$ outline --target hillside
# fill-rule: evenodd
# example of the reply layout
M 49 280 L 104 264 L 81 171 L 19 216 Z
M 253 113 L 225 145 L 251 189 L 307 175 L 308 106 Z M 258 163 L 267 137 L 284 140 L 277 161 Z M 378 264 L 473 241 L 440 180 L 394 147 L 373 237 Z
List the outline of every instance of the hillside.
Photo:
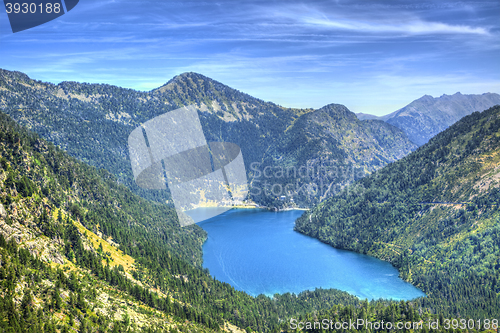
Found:
M 413 320 L 426 322 L 437 319 L 435 302 L 420 300 L 400 302 L 383 300 L 367 302 L 341 291 L 320 289 L 294 294 L 252 297 L 214 279 L 207 270 L 200 268 L 202 243 L 206 236 L 202 229 L 195 225 L 180 228 L 171 209 L 135 195 L 109 172 L 86 165 L 32 132 L 18 125 L 0 111 L 0 331 L 13 332 L 179 332 L 244 331 L 273 332 L 288 331 L 292 318 L 313 319 L 320 315 L 339 321 L 370 317 L 374 320 Z M 333 105 L 322 111 L 332 117 L 351 117 L 352 113 Z M 487 247 L 482 237 L 477 244 Z M 313 125 L 322 123 L 313 116 Z M 311 136 L 312 127 L 306 133 Z
M 436 98 L 426 95 L 412 102 L 403 108 L 380 118 L 390 124 L 402 129 L 408 136 L 410 140 L 420 146 L 427 142 L 438 133 L 444 130 L 463 117 L 477 111 L 481 111 L 489 108 L 495 105 L 500 105 L 500 95 L 493 93 L 487 93 L 480 95 L 463 95 L 458 92 L 453 95 L 446 95 Z
M 438 313 L 455 316 L 498 316 L 500 307 L 500 205 L 500 106 L 480 112 L 476 112 L 464 118 L 433 138 L 428 143 L 409 155 L 360 180 L 337 197 L 327 200 L 305 214 L 296 221 L 295 230 L 316 238 L 335 247 L 361 252 L 389 261 L 399 269 L 401 276 L 423 290 L 429 296 L 420 300 L 422 306 L 431 308 Z
M 354 321 L 358 318 L 399 321 L 408 320 L 427 322 L 434 321 L 438 318 L 417 301 L 362 301 L 344 292 L 320 289 L 294 294 L 252 297 L 214 279 L 209 273 L 186 262 L 198 260 L 204 233 L 195 225 L 179 229 L 169 209 L 134 195 L 128 188 L 117 183 L 112 175 L 79 162 L 58 148 L 19 126 L 0 112 L 0 331 L 5 332 L 211 332 L 280 332 L 289 331 L 291 323 L 298 318 L 312 321 L 319 315 L 338 321 Z
M 271 168 L 270 177 L 253 177 L 253 183 L 262 185 L 264 181 L 270 182 L 269 193 L 283 187 L 283 194 L 310 206 L 336 194 L 349 184 L 386 165 L 405 156 L 416 147 L 408 144 L 406 137 L 403 132 L 378 120 L 361 121 L 343 105 L 331 104 L 303 115 L 292 124 L 281 137 L 282 144 L 271 147 L 264 158 L 259 170 L 262 171 L 267 167 Z M 295 171 L 301 182 L 297 184 L 295 178 Z M 279 172 L 283 167 L 284 175 Z M 286 193 L 285 189 L 291 190 Z
M 164 203 L 169 201 L 169 194 L 165 191 L 148 191 L 138 188 L 133 179 L 128 154 L 127 140 L 130 132 L 142 123 L 164 113 L 186 105 L 196 104 L 207 141 L 226 141 L 238 144 L 242 150 L 248 177 L 251 183 L 255 174 L 251 169 L 252 163 L 261 163 L 261 172 L 265 166 L 300 169 L 328 157 L 333 149 L 342 151 L 347 161 L 359 163 L 359 168 L 367 174 L 408 153 L 417 147 L 391 125 L 380 122 L 372 130 L 373 124 L 361 124 L 352 113 L 344 117 L 346 111 L 342 110 L 338 116 L 332 116 L 336 109 L 330 109 L 329 121 L 335 122 L 330 127 L 320 123 L 316 127 L 312 119 L 325 111 L 317 110 L 312 118 L 306 116 L 315 110 L 285 108 L 247 95 L 202 75 L 194 73 L 185 73 L 175 77 L 163 86 L 150 92 L 141 92 L 108 85 L 65 82 L 56 85 L 34 80 L 22 73 L 0 70 L 0 109 L 18 122 L 58 145 L 73 156 L 98 168 L 103 168 L 111 172 L 117 179 L 142 197 Z M 314 138 L 326 142 L 330 142 L 329 146 L 309 144 L 312 155 L 297 159 L 287 159 L 287 165 L 275 154 L 290 153 L 286 150 L 294 138 L 285 133 L 294 133 L 303 123 L 320 131 L 313 133 Z M 320 201 L 322 195 L 313 193 L 303 196 L 297 190 L 307 185 L 311 180 L 295 176 L 285 181 L 299 185 L 296 192 L 289 193 L 298 205 L 307 206 Z M 275 205 L 277 195 L 254 194 L 262 187 L 256 185 L 252 199 L 260 204 Z M 378 130 L 388 137 L 384 140 L 395 142 L 395 146 L 380 143 L 380 137 L 375 137 Z M 350 156 L 353 145 L 371 152 Z M 336 187 L 344 187 L 353 180 L 342 177 Z M 362 140 L 352 139 L 359 135 Z M 348 164 L 337 167 L 347 168 Z M 301 138 L 309 141 L 309 136 Z
M 66 331 L 71 327 L 77 327 L 81 332 L 104 331 L 108 326 L 119 332 L 128 327 L 133 331 L 150 327 L 157 329 L 194 329 L 201 331 L 210 331 L 209 327 L 194 323 L 183 323 L 186 316 L 179 302 L 170 302 L 166 295 L 158 296 L 156 284 L 143 274 L 151 270 L 151 257 L 161 254 L 163 259 L 159 265 L 180 265 L 171 256 L 201 264 L 201 245 L 206 234 L 199 228 L 180 228 L 169 208 L 150 203 L 134 195 L 122 185 L 118 185 L 110 174 L 84 165 L 52 145 L 19 127 L 4 114 L 0 113 L 0 273 L 1 277 L 0 304 L 0 328 L 9 332 L 47 332 Z M 173 276 L 162 283 L 176 281 Z
M 252 297 L 214 279 L 207 270 L 200 268 L 201 244 L 205 237 L 204 231 L 196 225 L 180 228 L 169 207 L 144 200 L 116 181 L 110 173 L 87 166 L 56 147 L 16 124 L 4 114 L 0 114 L 0 330 L 8 332 L 106 332 L 142 331 L 157 332 L 210 332 L 229 327 L 264 332 L 279 331 L 281 319 L 336 307 L 341 309 L 359 305 L 360 301 L 355 297 L 337 290 L 324 290 L 306 291 L 297 295 L 290 294 Z M 377 306 L 382 309 L 391 302 L 383 302 Z

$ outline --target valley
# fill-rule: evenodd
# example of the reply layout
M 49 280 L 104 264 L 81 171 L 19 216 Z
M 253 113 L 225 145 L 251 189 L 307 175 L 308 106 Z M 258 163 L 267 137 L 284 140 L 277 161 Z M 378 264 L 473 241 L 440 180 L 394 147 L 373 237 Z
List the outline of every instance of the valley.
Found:
M 393 263 L 399 270 L 401 276 L 426 292 L 428 297 L 421 299 L 421 305 L 431 305 L 440 313 L 452 315 L 465 312 L 471 315 L 498 315 L 500 301 L 498 280 L 500 264 L 498 260 L 500 251 L 499 234 L 500 164 L 499 155 L 500 143 L 500 107 L 496 106 L 481 113 L 477 112 L 465 117 L 435 137 L 410 155 L 359 181 L 357 185 L 360 190 L 355 195 L 347 191 L 334 198 L 325 201 L 297 220 L 295 229 L 333 246 L 371 255 Z
M 0 329 L 7 332 L 140 332 L 208 332 L 235 329 L 248 332 L 290 332 L 290 319 L 309 321 L 325 317 L 340 321 L 368 317 L 374 320 L 426 322 L 448 318 L 498 318 L 500 306 L 499 155 L 500 107 L 471 113 L 418 147 L 402 129 L 377 119 L 361 120 L 343 105 L 330 104 L 316 110 L 286 108 L 254 98 L 194 72 L 179 75 L 157 90 L 142 92 L 107 85 L 64 82 L 57 85 L 36 81 L 22 73 L 0 70 L 0 286 Z M 198 225 L 180 226 L 168 192 L 142 190 L 134 183 L 127 148 L 127 135 L 143 122 L 184 105 L 197 105 L 206 140 L 234 142 L 241 147 L 251 190 L 246 205 L 279 209 L 303 208 L 301 212 L 292 211 L 266 214 L 297 214 L 294 230 L 333 247 L 379 258 L 393 265 L 402 280 L 424 291 L 426 297 L 364 300 L 342 290 L 322 288 L 253 296 L 213 277 L 203 264 L 203 247 L 210 235 Z M 247 215 L 259 211 L 248 208 Z

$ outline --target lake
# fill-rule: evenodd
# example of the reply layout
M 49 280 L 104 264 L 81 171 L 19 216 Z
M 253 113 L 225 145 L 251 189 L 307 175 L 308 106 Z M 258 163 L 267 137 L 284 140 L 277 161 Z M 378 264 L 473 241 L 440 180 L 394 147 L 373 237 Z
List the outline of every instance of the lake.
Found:
M 426 295 L 422 291 L 400 279 L 397 270 L 389 263 L 367 256 L 348 251 L 336 249 L 315 239 L 293 231 L 294 222 L 303 212 L 298 210 L 279 212 L 274 212 L 258 209 L 233 209 L 197 224 L 208 232 L 208 238 L 203 247 L 203 266 L 209 269 L 212 276 L 254 296 L 261 294 L 271 296 L 276 293 L 292 292 L 296 293 L 317 288 L 336 288 L 350 293 L 362 299 L 389 298 L 399 300 L 407 300 Z M 203 208 L 187 213 L 201 215 L 212 208 Z

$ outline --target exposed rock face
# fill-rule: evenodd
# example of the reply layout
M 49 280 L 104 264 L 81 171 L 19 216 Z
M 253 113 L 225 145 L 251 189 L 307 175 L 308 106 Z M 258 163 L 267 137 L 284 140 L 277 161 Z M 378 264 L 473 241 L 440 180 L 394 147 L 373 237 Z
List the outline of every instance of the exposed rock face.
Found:
M 64 264 L 64 258 L 59 249 L 60 245 L 59 242 L 52 240 L 45 236 L 39 236 L 38 232 L 29 226 L 22 225 L 15 215 L 11 225 L 7 224 L 5 220 L 7 213 L 1 203 L 0 204 L 0 228 L 0 232 L 6 240 L 14 239 L 17 244 L 24 244 L 31 254 L 43 261 L 48 262 L 53 262 L 59 264 Z
M 0 203 L 0 217 L 3 218 L 7 217 L 7 213 L 2 203 Z

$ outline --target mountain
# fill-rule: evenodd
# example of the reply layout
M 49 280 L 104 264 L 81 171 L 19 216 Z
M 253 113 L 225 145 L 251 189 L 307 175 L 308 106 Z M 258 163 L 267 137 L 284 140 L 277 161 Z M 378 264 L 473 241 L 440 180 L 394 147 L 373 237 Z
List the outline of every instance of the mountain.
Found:
M 280 319 L 337 306 L 341 308 L 360 305 L 359 299 L 339 290 L 306 291 L 297 295 L 290 294 L 253 297 L 213 278 L 206 269 L 201 269 L 201 246 L 207 235 L 197 224 L 181 228 L 172 209 L 137 196 L 105 170 L 99 170 L 77 160 L 55 146 L 15 123 L 6 115 L 0 112 L 0 331 L 5 332 L 203 332 L 219 331 L 223 328 L 236 330 L 240 327 L 262 332 L 279 331 Z
M 407 318 L 426 321 L 435 320 L 435 316 L 426 311 L 420 314 L 414 303 L 383 300 L 367 302 L 341 291 L 320 289 L 294 294 L 252 297 L 216 280 L 200 267 L 201 242 L 207 237 L 197 225 L 180 228 L 170 208 L 141 198 L 122 185 L 107 171 L 97 169 L 75 159 L 57 147 L 15 123 L 6 115 L 0 112 L 0 332 L 219 332 L 286 332 L 297 318 L 313 319 L 319 312 L 337 321 L 353 320 L 366 315 L 375 320 L 385 320 L 388 312 L 395 321 Z
M 408 136 L 410 140 L 420 146 L 426 143 L 431 138 L 451 125 L 463 117 L 477 111 L 481 111 L 496 105 L 500 105 L 500 95 L 493 93 L 487 93 L 480 95 L 463 95 L 458 92 L 453 95 L 443 95 L 437 98 L 427 95 L 418 99 L 401 109 L 379 118 L 390 124 L 402 129 Z
M 361 113 L 356 113 L 357 118 L 360 120 L 378 119 L 381 117 L 379 117 L 371 114 Z
M 180 228 L 171 209 L 135 195 L 107 171 L 89 166 L 71 157 L 64 151 L 15 123 L 0 111 L 0 332 L 154 332 L 276 332 L 295 331 L 294 326 L 306 321 L 312 324 L 319 318 L 329 318 L 333 323 L 354 322 L 360 318 L 369 318 L 374 321 L 410 321 L 427 323 L 438 321 L 438 316 L 417 301 L 362 301 L 342 291 L 318 289 L 295 294 L 252 297 L 216 280 L 198 265 L 204 233 L 197 225 Z M 441 326 L 438 332 L 448 332 Z
M 282 194 L 287 195 L 308 205 L 312 205 L 341 191 L 345 186 L 386 165 L 407 155 L 415 146 L 409 145 L 405 135 L 402 131 L 379 120 L 360 121 L 355 114 L 348 110 L 345 106 L 337 104 L 331 104 L 316 110 L 304 114 L 293 123 L 280 138 L 282 143 L 271 147 L 264 157 L 260 171 L 270 167 L 269 177 L 252 177 L 254 183 L 267 181 L 271 184 L 269 189 L 270 193 L 277 189 L 283 189 Z M 292 172 L 296 172 L 301 182 L 297 184 Z M 283 169 L 284 176 L 280 174 Z
M 251 199 L 260 204 L 279 206 L 284 203 L 276 199 L 283 194 L 300 206 L 308 206 L 321 200 L 322 195 L 313 191 L 302 192 L 310 182 L 319 180 L 300 176 L 297 171 L 321 160 L 327 160 L 333 151 L 338 151 L 346 163 L 335 166 L 347 170 L 353 166 L 361 170 L 358 178 L 383 166 L 410 152 L 416 148 L 401 131 L 383 122 L 362 124 L 348 109 L 330 108 L 327 117 L 332 124 L 315 123 L 328 107 L 319 110 L 287 108 L 252 97 L 199 74 L 185 73 L 175 77 L 163 86 L 148 92 L 141 92 L 109 85 L 65 82 L 56 85 L 33 80 L 23 73 L 0 70 L 0 109 L 16 120 L 67 151 L 73 156 L 98 168 L 104 168 L 116 176 L 119 182 L 124 184 L 142 197 L 164 203 L 170 201 L 168 191 L 141 190 L 134 182 L 128 154 L 128 135 L 139 125 L 155 117 L 183 106 L 196 105 L 207 141 L 225 141 L 235 143 L 241 147 L 249 180 L 254 187 L 251 191 Z M 295 170 L 294 176 L 276 182 L 274 194 L 253 180 L 259 170 L 263 175 L 264 167 L 287 168 Z M 311 154 L 293 158 L 283 156 L 283 163 L 277 154 L 293 154 L 285 147 L 292 148 L 295 139 L 292 134 L 305 130 L 301 139 L 310 142 L 312 133 L 315 141 L 326 143 L 316 145 L 311 141 L 308 146 Z M 341 176 L 335 186 L 341 188 L 352 182 L 352 177 Z M 283 181 L 295 186 L 287 192 L 278 190 Z M 357 147 L 356 153 L 352 153 L 352 147 Z
M 302 321 L 314 322 L 319 318 L 328 318 L 335 322 L 354 322 L 361 317 L 376 321 L 410 321 L 427 323 L 438 319 L 439 304 L 433 298 L 408 301 L 362 301 L 344 292 L 320 289 L 294 294 L 252 297 L 214 279 L 201 265 L 201 246 L 207 235 L 196 225 L 180 228 L 173 209 L 135 194 L 108 170 L 87 165 L 0 112 L 0 332 L 205 332 L 220 331 L 273 332 L 294 331 L 292 324 Z M 106 154 L 120 156 L 119 151 L 100 144 L 100 139 L 114 145 L 121 142 L 102 133 L 108 130 L 117 135 L 132 128 L 133 116 L 106 120 L 106 108 L 135 104 L 124 99 L 138 97 L 134 117 L 144 117 L 143 103 L 149 95 L 127 90 L 122 95 L 118 87 L 67 83 L 56 86 L 31 80 L 20 73 L 6 72 L 16 79 L 7 79 L 9 85 L 0 85 L 1 107 L 17 115 L 20 120 L 56 139 L 62 136 L 72 139 L 71 130 L 79 131 L 78 143 L 62 140 L 75 151 L 81 150 L 100 163 L 113 165 L 112 160 L 95 158 Z M 385 146 L 386 130 L 402 135 L 400 130 L 379 121 L 373 121 L 368 125 L 353 121 L 351 112 L 339 105 L 330 105 L 320 110 L 297 111 L 297 117 L 284 132 L 296 133 L 299 139 L 311 142 L 310 150 L 319 144 L 325 147 L 324 159 L 337 152 L 340 160 L 342 145 L 357 150 L 356 155 L 341 157 L 349 163 L 357 158 L 382 159 L 363 150 L 353 133 L 358 132 L 377 141 L 372 145 Z M 498 233 L 493 229 L 488 235 L 481 232 L 490 226 L 484 223 L 474 227 L 476 238 L 466 239 L 466 257 L 485 279 L 469 281 L 483 292 L 476 301 L 491 300 L 489 288 L 498 289 L 490 278 L 492 269 L 497 269 Z M 485 147 L 498 147 L 498 126 L 497 114 L 492 114 L 474 127 L 474 134 L 461 149 L 474 152 Z M 478 216 L 485 219 L 492 214 L 489 208 L 498 195 L 492 192 L 490 197 L 478 196 L 477 211 L 472 204 L 463 217 Z M 318 155 L 299 148 L 299 154 L 286 156 L 287 161 L 306 155 L 306 160 L 314 162 Z M 494 185 L 495 177 L 471 179 L 479 183 L 478 192 Z M 418 262 L 402 261 L 406 268 L 419 278 Z M 498 164 L 497 155 L 479 155 L 494 169 Z M 450 283 L 439 277 L 426 281 L 429 285 Z M 461 311 L 465 297 L 461 297 L 452 309 Z M 293 144 L 291 134 L 284 134 L 282 144 Z M 476 308 L 484 314 L 491 304 L 486 302 Z M 460 270 L 454 266 L 448 277 L 455 278 Z M 52 89 L 66 97 L 55 97 L 46 91 Z M 454 289 L 446 295 L 465 295 Z M 321 137 L 321 132 L 330 133 L 332 139 Z M 92 94 L 85 95 L 85 89 L 100 91 Z M 114 91 L 117 99 L 103 96 Z M 201 115 L 207 120 L 214 110 Z M 218 99 L 230 98 L 234 90 Z M 473 126 L 467 124 L 461 131 L 470 130 Z M 468 168 L 475 171 L 478 166 L 471 164 Z M 80 118 L 79 127 L 71 123 Z M 44 122 L 52 127 L 44 131 Z M 58 91 L 63 85 L 68 93 Z M 84 148 L 96 148 L 90 153 Z M 468 286 L 466 292 L 476 292 Z M 448 331 L 441 325 L 438 331 Z M 82 89 L 80 93 L 70 87 Z
M 482 316 L 498 316 L 500 309 L 500 194 L 500 105 L 479 113 L 475 112 L 459 121 L 434 137 L 426 144 L 407 156 L 360 180 L 335 197 L 324 201 L 312 210 L 307 212 L 296 221 L 295 230 L 318 239 L 335 247 L 367 254 L 389 261 L 399 269 L 401 277 L 422 289 L 428 295 L 418 303 L 444 315 L 467 317 Z

